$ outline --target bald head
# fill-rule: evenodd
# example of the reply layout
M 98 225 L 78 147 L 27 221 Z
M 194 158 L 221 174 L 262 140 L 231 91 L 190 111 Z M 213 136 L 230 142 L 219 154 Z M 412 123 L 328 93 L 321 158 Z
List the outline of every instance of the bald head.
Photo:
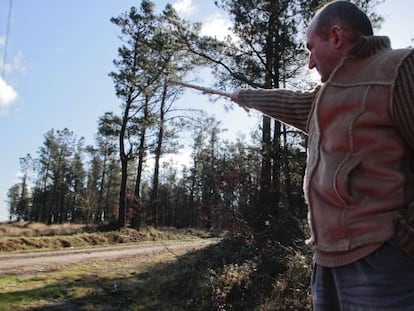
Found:
M 347 1 L 334 1 L 323 7 L 315 16 L 310 23 L 306 33 L 307 39 L 307 48 L 309 52 L 309 68 L 317 70 L 321 77 L 321 81 L 324 82 L 328 80 L 334 70 L 338 65 L 342 58 L 346 56 L 360 37 L 373 35 L 371 23 L 365 13 L 360 10 L 357 6 Z
M 372 25 L 367 15 L 354 4 L 348 1 L 336 1 L 329 3 L 320 9 L 313 19 L 311 24 L 322 39 L 326 39 L 331 28 L 335 25 L 340 26 L 348 36 L 348 40 L 354 42 L 361 36 L 369 36 L 373 35 Z

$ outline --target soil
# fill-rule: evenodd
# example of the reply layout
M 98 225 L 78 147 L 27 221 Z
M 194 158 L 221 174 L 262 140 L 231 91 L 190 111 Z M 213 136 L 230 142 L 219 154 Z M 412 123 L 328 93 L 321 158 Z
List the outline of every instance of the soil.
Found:
M 120 258 L 124 259 L 129 257 L 146 256 L 150 256 L 157 253 L 181 251 L 183 250 L 188 251 L 202 248 L 216 242 L 215 240 L 196 240 L 194 241 L 177 241 L 142 243 L 117 246 L 99 247 L 76 249 L 68 249 L 56 251 L 42 251 L 0 255 L 0 272 L 15 273 L 15 272 L 24 273 L 36 271 L 48 271 L 53 270 L 58 266 L 74 264 L 75 263 L 101 259 L 110 260 L 116 260 Z

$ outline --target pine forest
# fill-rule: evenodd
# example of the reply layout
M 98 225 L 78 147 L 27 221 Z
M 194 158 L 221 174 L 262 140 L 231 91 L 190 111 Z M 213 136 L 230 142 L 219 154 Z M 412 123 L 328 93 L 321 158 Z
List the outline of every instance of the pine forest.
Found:
M 302 188 L 306 157 L 306 135 L 263 114 L 259 127 L 251 132 L 250 137 L 239 137 L 234 142 L 221 138 L 227 126 L 201 109 L 182 109 L 176 103 L 184 91 L 183 87 L 170 81 L 186 81 L 196 69 L 211 70 L 215 83 L 211 87 L 224 92 L 231 92 L 239 88 L 278 88 L 311 89 L 315 84 L 302 73 L 308 59 L 303 46 L 305 25 L 317 8 L 328 1 L 282 0 L 275 1 L 257 0 L 219 0 L 214 3 L 228 15 L 232 23 L 232 36 L 222 40 L 200 34 L 201 25 L 181 19 L 171 5 L 167 5 L 160 13 L 156 13 L 155 4 L 148 0 L 143 0 L 138 7 L 133 7 L 110 20 L 119 35 L 118 57 L 113 60 L 116 70 L 109 72 L 119 104 L 118 111 L 108 111 L 98 119 L 94 145 L 86 145 L 83 137 L 67 128 L 48 130 L 36 154 L 28 154 L 20 158 L 22 179 L 8 190 L 10 220 L 26 220 L 52 224 L 72 223 L 89 224 L 111 224 L 117 228 L 130 227 L 138 229 L 143 225 L 158 227 L 191 227 L 217 231 L 252 229 L 256 236 L 270 237 L 277 233 L 278 239 L 301 240 L 306 234 L 306 208 Z M 370 13 L 379 1 L 362 1 L 354 1 Z M 165 159 L 173 159 L 184 152 L 190 154 L 188 161 L 179 165 Z M 374 13 L 369 14 L 378 26 L 382 19 Z

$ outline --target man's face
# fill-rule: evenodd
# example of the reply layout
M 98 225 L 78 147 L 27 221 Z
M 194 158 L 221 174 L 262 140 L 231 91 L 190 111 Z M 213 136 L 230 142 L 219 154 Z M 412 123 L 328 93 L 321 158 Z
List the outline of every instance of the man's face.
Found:
M 329 34 L 326 40 L 322 39 L 316 30 L 316 25 L 315 21 L 312 21 L 309 26 L 307 33 L 307 41 L 306 45 L 309 52 L 309 56 L 308 65 L 309 69 L 315 68 L 320 75 L 322 83 L 323 82 L 327 81 L 335 68 L 338 65 L 340 58 L 337 51 L 335 49 L 332 44 L 332 39 Z

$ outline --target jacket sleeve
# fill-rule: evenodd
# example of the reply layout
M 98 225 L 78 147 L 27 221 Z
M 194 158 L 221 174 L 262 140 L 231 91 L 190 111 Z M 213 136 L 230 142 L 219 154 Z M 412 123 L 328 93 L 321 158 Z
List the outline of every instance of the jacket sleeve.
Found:
M 414 150 L 414 55 L 413 53 L 406 57 L 400 67 L 394 88 L 392 112 L 394 121 L 404 139 L 411 149 Z
M 305 132 L 308 118 L 312 107 L 313 102 L 319 90 L 319 87 L 314 90 L 309 92 L 294 91 L 282 89 L 244 89 L 239 91 L 238 98 L 240 105 L 255 109 L 269 116 L 287 124 L 295 127 Z

